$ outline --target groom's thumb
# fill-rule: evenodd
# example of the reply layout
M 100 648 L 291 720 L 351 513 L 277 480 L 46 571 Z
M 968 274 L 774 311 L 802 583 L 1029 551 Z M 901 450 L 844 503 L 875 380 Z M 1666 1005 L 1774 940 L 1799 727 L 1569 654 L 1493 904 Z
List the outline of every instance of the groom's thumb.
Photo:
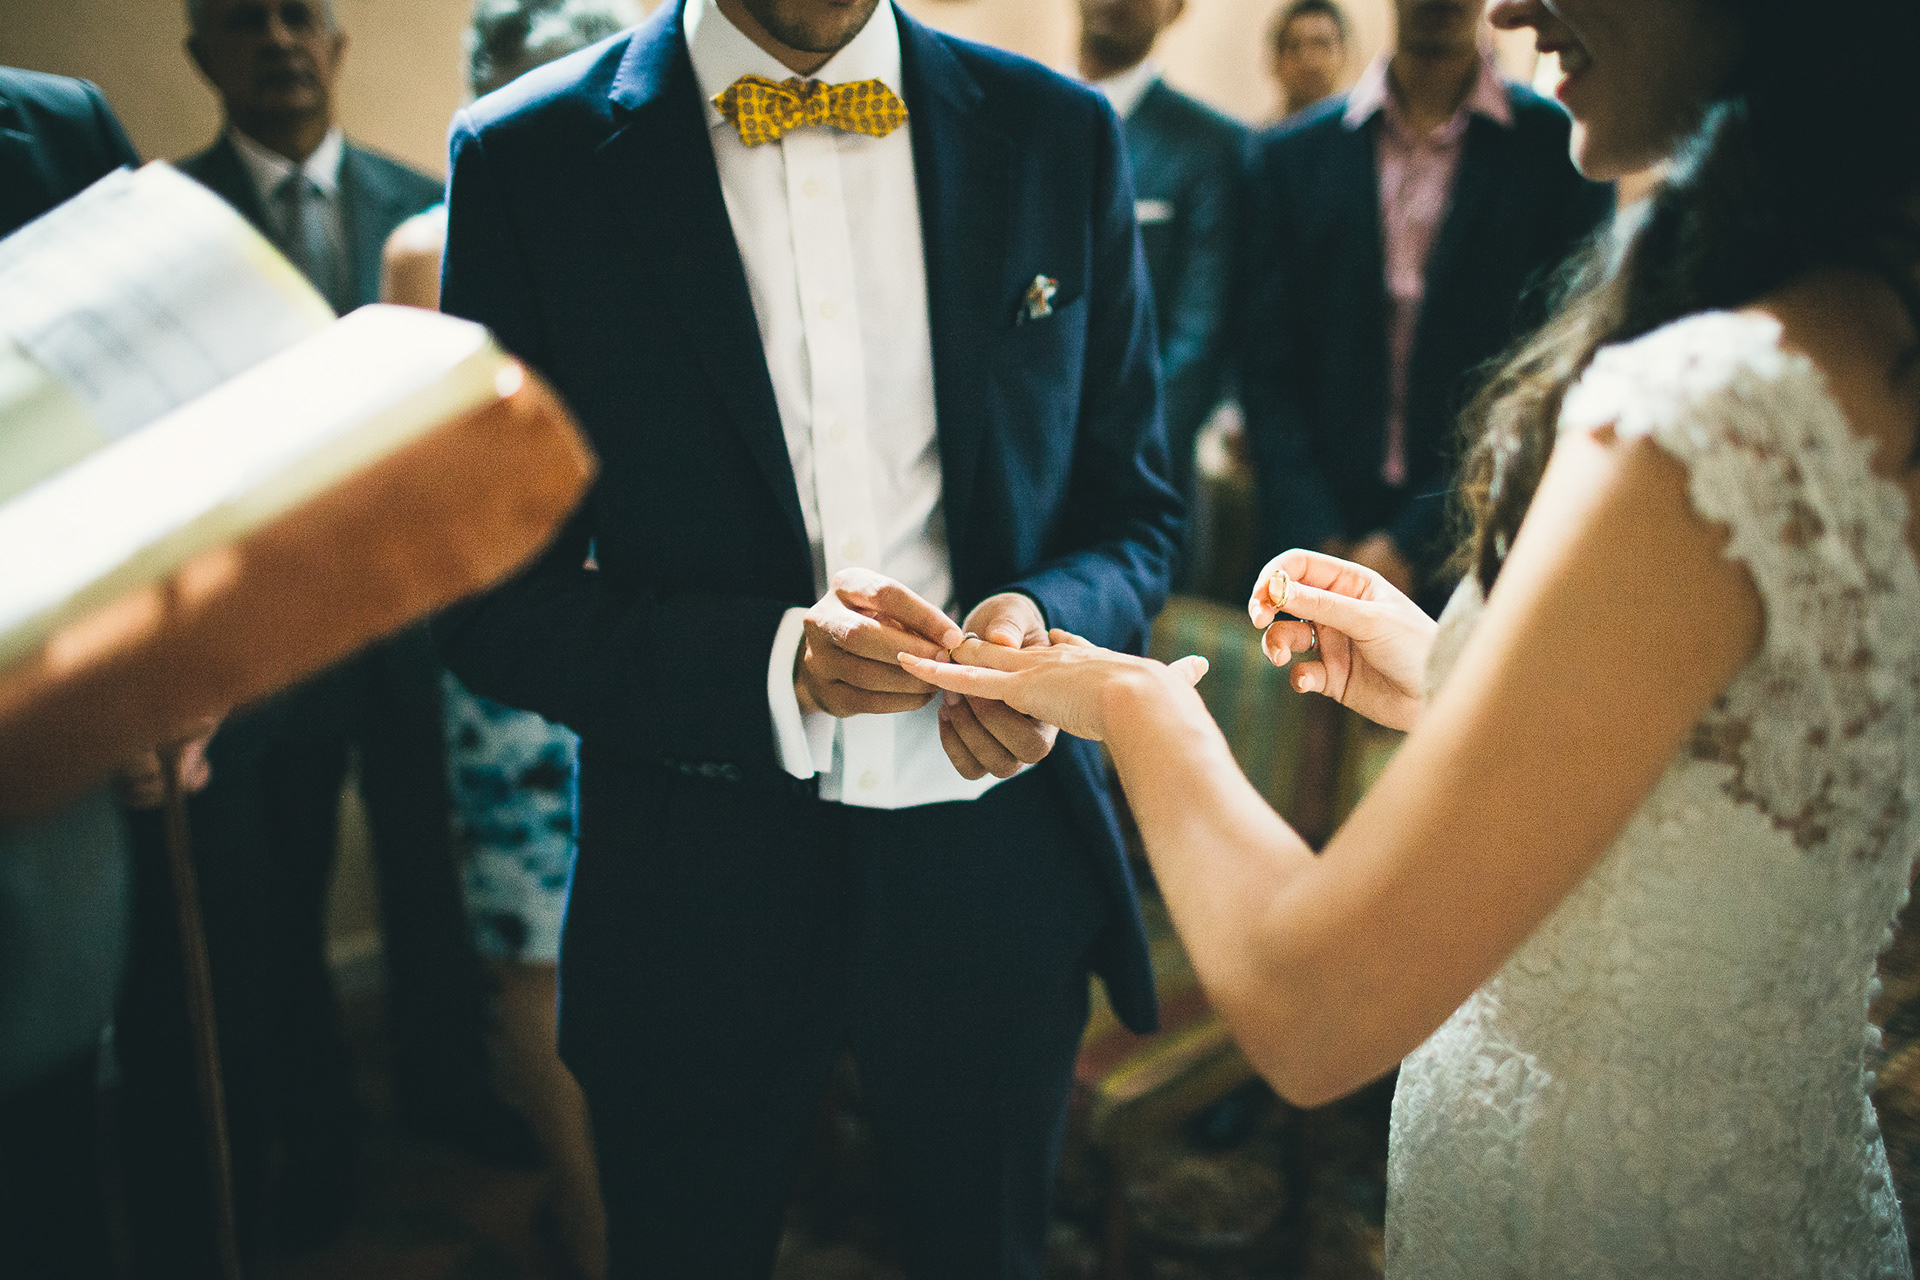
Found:
M 1022 648 L 1025 634 L 1019 622 L 1011 618 L 999 618 L 991 624 L 983 637 L 987 642 L 1014 648 Z

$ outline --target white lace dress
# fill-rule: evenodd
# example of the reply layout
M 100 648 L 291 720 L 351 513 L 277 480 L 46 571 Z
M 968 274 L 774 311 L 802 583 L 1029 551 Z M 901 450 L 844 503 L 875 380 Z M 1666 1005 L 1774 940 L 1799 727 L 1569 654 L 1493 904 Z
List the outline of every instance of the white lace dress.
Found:
M 1701 722 L 1613 847 L 1550 918 L 1401 1068 L 1392 1119 L 1386 1269 L 1395 1280 L 1515 1277 L 1909 1277 L 1907 1245 L 1869 1092 L 1878 1033 L 1867 1020 L 1877 960 L 1905 897 L 1920 828 L 1920 575 L 1904 542 L 1905 495 L 1869 469 L 1870 447 L 1852 433 L 1812 364 L 1777 347 L 1778 326 L 1762 317 L 1697 315 L 1600 354 L 1564 404 L 1563 432 L 1615 424 L 1624 436 L 1649 436 L 1687 466 L 1695 509 L 1732 531 L 1727 554 L 1748 566 L 1766 607 L 1765 645 Z M 1428 671 L 1429 696 L 1451 670 L 1482 608 L 1470 581 L 1445 613 Z M 1622 660 L 1659 661 L 1622 637 Z

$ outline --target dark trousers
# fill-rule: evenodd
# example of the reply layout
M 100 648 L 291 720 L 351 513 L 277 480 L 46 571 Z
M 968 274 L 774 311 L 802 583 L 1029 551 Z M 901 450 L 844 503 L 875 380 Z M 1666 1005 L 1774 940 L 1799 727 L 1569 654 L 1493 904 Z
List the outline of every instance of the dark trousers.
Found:
M 1088 953 L 1108 909 L 1081 840 L 1070 828 L 1048 778 L 1028 775 L 997 787 L 980 800 L 887 812 L 758 793 L 724 782 L 654 772 L 618 800 L 618 818 L 583 799 L 582 836 L 562 962 L 561 1050 L 589 1096 L 609 1218 L 614 1277 L 683 1280 L 767 1276 L 810 1123 L 837 1054 L 850 1047 L 858 1067 L 908 1272 L 917 1280 L 1011 1280 L 1037 1277 L 1074 1058 L 1087 1013 Z
M 97 1092 L 98 1052 L 91 1048 L 37 1077 L 32 1083 L 0 1099 L 0 1273 L 36 1280 L 106 1280 L 115 1274 L 115 1253 L 108 1210 L 107 1165 L 101 1157 L 102 1095 Z
M 424 635 L 415 631 L 383 644 L 223 726 L 210 749 L 213 783 L 189 804 L 193 849 L 213 979 L 244 1255 L 257 1264 L 269 1254 L 275 1224 L 298 1220 L 292 1235 L 322 1238 L 347 1209 L 356 1149 L 353 1066 L 326 957 L 325 921 L 337 836 L 338 802 L 351 751 L 357 748 L 380 885 L 397 1090 L 403 1107 L 467 1100 L 485 1086 L 484 985 L 466 922 L 451 848 L 437 664 Z M 118 1021 L 129 1212 L 136 1255 L 153 1274 L 187 1274 L 182 1266 L 211 1264 L 211 1208 L 171 886 L 159 814 L 134 815 L 135 917 L 133 952 Z

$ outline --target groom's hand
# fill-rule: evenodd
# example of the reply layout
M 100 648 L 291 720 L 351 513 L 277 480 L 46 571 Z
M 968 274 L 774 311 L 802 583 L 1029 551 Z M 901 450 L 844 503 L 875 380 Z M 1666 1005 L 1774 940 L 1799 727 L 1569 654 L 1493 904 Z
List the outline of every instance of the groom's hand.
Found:
M 958 773 L 971 781 L 990 773 L 999 778 L 1010 778 L 1024 765 L 1037 763 L 1052 750 L 1058 729 L 1015 711 L 997 700 L 946 693 L 939 714 L 941 743 Z M 968 616 L 963 629 L 984 642 L 1018 649 L 1049 644 L 1046 626 L 1036 602 L 1024 594 L 1009 591 L 982 601 Z
M 896 581 L 869 569 L 847 569 L 835 574 L 827 595 L 809 611 L 804 621 L 804 637 L 795 663 L 794 688 L 803 712 L 823 711 L 836 717 L 911 711 L 926 705 L 936 690 L 900 668 L 897 655 L 904 652 L 934 660 L 944 659 L 961 640 L 961 630 L 942 611 Z

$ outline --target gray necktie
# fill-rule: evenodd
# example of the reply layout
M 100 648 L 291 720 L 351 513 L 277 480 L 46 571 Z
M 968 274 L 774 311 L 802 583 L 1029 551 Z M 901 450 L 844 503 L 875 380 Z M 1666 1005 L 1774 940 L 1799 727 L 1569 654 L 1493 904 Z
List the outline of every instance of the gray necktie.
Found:
M 352 308 L 353 301 L 346 296 L 344 273 L 337 249 L 327 226 L 325 195 L 305 173 L 297 171 L 285 177 L 276 190 L 281 232 L 281 247 L 290 260 L 340 314 Z

